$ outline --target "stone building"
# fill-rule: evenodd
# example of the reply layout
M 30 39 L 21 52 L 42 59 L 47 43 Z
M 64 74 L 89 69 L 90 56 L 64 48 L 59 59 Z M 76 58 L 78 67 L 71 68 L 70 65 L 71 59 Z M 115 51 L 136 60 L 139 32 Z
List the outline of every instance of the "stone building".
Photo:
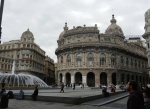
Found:
M 147 50 L 148 64 L 148 71 L 150 76 L 150 9 L 148 9 L 145 13 L 145 25 L 144 30 L 145 28 L 145 33 L 143 34 L 143 38 L 146 40 Z
M 64 31 L 60 34 L 58 41 L 57 39 L 58 47 L 55 52 L 57 56 L 57 69 L 56 73 L 58 74 L 58 78 L 57 82 L 63 82 L 68 85 L 72 83 L 80 84 L 82 83 L 88 86 L 97 86 L 100 84 L 106 84 L 104 85 L 113 84 L 117 84 L 126 83 L 131 80 L 135 79 L 138 83 L 145 84 L 148 82 L 148 74 L 146 70 L 147 65 L 146 48 L 144 47 L 140 38 L 134 37 L 136 38 L 130 38 L 126 40 L 123 32 L 120 26 L 119 26 L 115 23 L 117 22 L 113 14 L 111 21 L 110 20 L 111 23 L 106 30 L 105 33 L 101 33 L 98 29 L 97 25 L 91 27 L 81 26 L 73 27 L 73 29 L 68 30 L 67 23 L 65 23 Z
M 45 76 L 44 80 L 48 85 L 52 85 L 55 84 L 55 67 L 54 60 L 47 56 L 46 55 L 45 62 Z
M 34 41 L 34 37 L 32 33 L 32 32 L 29 31 L 29 29 L 23 33 L 20 40 L 14 40 L 7 42 L 2 43 L 4 44 L 0 44 L 0 72 L 7 73 L 11 73 L 12 68 L 12 64 L 15 59 L 15 73 L 21 73 L 32 74 L 37 76 L 41 78 L 42 79 L 44 79 L 44 67 L 45 55 L 45 51 L 42 50 Z

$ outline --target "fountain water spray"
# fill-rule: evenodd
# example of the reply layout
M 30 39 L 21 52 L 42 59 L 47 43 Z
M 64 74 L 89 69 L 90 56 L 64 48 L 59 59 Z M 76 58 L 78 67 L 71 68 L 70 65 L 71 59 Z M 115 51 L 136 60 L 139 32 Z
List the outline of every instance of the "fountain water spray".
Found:
M 14 86 L 18 87 L 23 86 L 24 88 L 24 86 L 28 87 L 29 86 L 33 86 L 37 85 L 41 87 L 48 87 L 48 86 L 44 81 L 37 77 L 29 74 L 22 74 L 24 73 L 20 74 L 15 74 L 15 65 L 16 63 L 14 59 L 12 69 L 11 75 L 10 73 L 0 73 L 0 83 L 4 83 L 9 86 L 13 86 L 14 88 Z

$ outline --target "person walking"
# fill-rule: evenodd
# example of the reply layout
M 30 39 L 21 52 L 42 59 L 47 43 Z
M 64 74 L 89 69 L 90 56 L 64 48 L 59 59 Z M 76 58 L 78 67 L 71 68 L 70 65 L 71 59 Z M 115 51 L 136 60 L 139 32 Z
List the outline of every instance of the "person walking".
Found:
M 63 92 L 64 94 L 64 84 L 65 83 L 61 82 L 61 89 L 60 93 Z
M 73 85 L 73 90 L 75 90 L 75 82 Z
M 33 94 L 32 93 L 32 98 L 35 102 L 36 101 L 38 94 L 38 87 L 36 86 Z
M 145 88 L 143 92 L 144 102 L 144 109 L 150 109 L 150 88 L 148 87 L 146 87 L 146 90 Z
M 136 81 L 133 80 L 129 82 L 127 88 L 127 89 L 130 93 L 129 97 L 127 101 L 127 109 L 144 109 L 144 99 L 142 94 L 143 93 L 138 90 L 138 85 Z

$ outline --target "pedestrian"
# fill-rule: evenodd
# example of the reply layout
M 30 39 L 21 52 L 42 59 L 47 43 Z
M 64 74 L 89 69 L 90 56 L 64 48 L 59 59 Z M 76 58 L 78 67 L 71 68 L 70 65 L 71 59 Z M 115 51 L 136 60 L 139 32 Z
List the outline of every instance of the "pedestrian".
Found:
M 109 92 L 107 92 L 107 86 L 105 89 L 105 86 L 102 90 L 102 95 L 103 93 L 104 97 L 109 97 Z
M 13 99 L 14 95 L 12 90 L 10 88 L 7 94 L 9 98 L 9 99 Z
M 133 80 L 129 82 L 127 88 L 127 89 L 130 93 L 129 97 L 127 101 L 127 109 L 144 109 L 144 99 L 142 94 L 143 93 L 138 90 L 138 85 L 136 81 Z
M 75 90 L 75 82 L 73 85 L 73 90 Z
M 147 88 L 143 90 L 144 103 L 144 109 L 150 109 L 150 88 L 149 87 L 145 87 Z
M 38 92 L 38 86 L 35 86 L 35 89 L 33 95 L 32 93 L 32 98 L 35 102 L 37 100 Z
M 60 93 L 63 92 L 64 94 L 64 84 L 65 83 L 61 82 L 61 89 Z
M 20 89 L 19 95 L 17 99 L 19 100 L 23 100 L 24 98 L 24 93 L 22 89 Z
M 82 84 L 82 88 L 84 89 L 84 84 Z
M 5 83 L 2 83 L 2 88 L 0 92 L 0 95 L 4 94 L 2 93 L 6 91 L 5 88 Z

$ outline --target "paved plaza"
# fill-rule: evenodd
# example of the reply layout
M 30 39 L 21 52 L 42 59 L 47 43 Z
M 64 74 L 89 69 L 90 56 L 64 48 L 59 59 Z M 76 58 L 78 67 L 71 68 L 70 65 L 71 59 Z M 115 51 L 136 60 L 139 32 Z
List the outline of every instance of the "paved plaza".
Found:
M 9 100 L 9 105 L 8 109 L 44 109 L 42 108 L 47 109 L 126 109 L 126 106 L 127 98 L 123 98 L 125 99 L 122 99 L 118 101 L 102 106 L 94 106 L 81 104 L 79 105 L 66 104 L 62 103 L 46 102 L 37 101 L 23 100 L 19 100 L 13 99 Z
M 101 106 L 99 105 L 102 103 L 107 101 L 112 100 L 115 98 L 120 97 L 123 95 L 127 95 L 129 93 L 127 92 L 119 94 L 118 94 L 111 96 L 107 98 L 102 98 L 95 100 L 83 103 L 79 105 L 77 105 L 61 103 L 41 101 L 23 100 L 10 99 L 8 109 L 43 109 L 41 108 L 48 109 L 64 109 L 62 108 L 69 109 L 126 109 L 126 105 L 127 97 L 124 98 L 115 102 L 113 102 L 109 104 Z M 46 90 L 41 89 L 41 91 L 39 88 L 39 96 L 54 96 L 67 97 L 65 96 L 72 97 L 80 97 L 78 96 L 84 97 L 93 95 L 102 94 L 102 90 L 100 89 L 93 89 L 87 88 L 83 89 L 79 88 L 76 88 L 76 90 L 69 89 L 65 89 L 65 93 L 59 93 L 60 89 L 44 89 Z M 32 90 L 24 90 L 25 94 L 30 94 L 34 91 Z M 18 93 L 18 90 L 13 90 L 14 93 Z M 116 91 L 121 91 L 119 90 L 118 90 Z M 108 91 L 110 91 L 109 89 Z

